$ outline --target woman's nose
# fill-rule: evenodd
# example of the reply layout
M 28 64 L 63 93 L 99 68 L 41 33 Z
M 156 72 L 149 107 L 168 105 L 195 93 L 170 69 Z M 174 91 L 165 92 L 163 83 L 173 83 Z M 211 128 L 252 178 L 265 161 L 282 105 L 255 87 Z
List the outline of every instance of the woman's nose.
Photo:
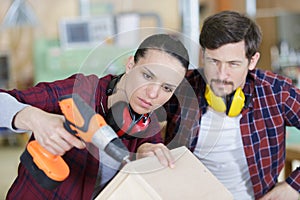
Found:
M 154 84 L 150 84 L 147 89 L 147 94 L 149 98 L 157 98 L 159 94 L 160 88 L 161 88 L 160 84 L 152 83 Z

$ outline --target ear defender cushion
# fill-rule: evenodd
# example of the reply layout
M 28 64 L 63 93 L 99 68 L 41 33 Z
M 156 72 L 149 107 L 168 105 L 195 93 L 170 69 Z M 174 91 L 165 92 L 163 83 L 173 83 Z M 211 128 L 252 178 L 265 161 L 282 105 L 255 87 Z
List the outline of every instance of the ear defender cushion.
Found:
M 211 89 L 209 85 L 206 85 L 205 96 L 205 98 L 209 106 L 211 106 L 215 111 L 220 112 L 226 112 L 226 114 L 230 117 L 234 117 L 240 114 L 240 113 L 244 106 L 245 102 L 245 96 L 241 88 L 237 88 L 231 100 L 231 102 L 227 109 L 226 110 L 226 105 L 221 97 L 216 96 Z
M 124 118 L 124 110 L 126 106 L 126 103 L 124 102 L 117 102 L 109 109 L 107 114 L 106 117 L 107 124 L 111 126 L 114 131 L 119 135 L 117 136 L 121 136 L 125 133 L 124 132 L 122 129 L 125 119 Z M 126 120 L 128 121 L 132 121 L 132 119 L 130 118 Z
M 150 119 L 149 114 L 139 116 L 141 117 L 137 119 L 136 120 L 134 114 L 129 111 L 129 105 L 126 103 L 121 101 L 116 103 L 108 110 L 108 112 L 106 117 L 107 122 L 113 129 L 117 134 L 120 138 L 121 137 L 126 134 L 129 135 L 133 135 L 139 132 L 146 130 L 151 120 Z
M 222 98 L 215 95 L 212 90 L 211 90 L 209 85 L 206 85 L 205 96 L 207 102 L 209 106 L 211 106 L 215 111 L 220 112 L 225 112 L 226 110 L 226 106 Z
M 245 104 L 245 96 L 241 88 L 237 88 L 234 94 L 231 105 L 230 104 L 230 108 L 228 112 L 228 116 L 233 117 L 237 116 L 238 115 L 239 115 L 243 108 Z

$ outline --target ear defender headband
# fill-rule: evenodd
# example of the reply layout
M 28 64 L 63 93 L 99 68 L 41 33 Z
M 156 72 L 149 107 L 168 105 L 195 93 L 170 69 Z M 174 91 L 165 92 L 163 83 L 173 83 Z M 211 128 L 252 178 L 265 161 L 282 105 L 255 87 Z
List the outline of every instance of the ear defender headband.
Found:
M 209 106 L 211 106 L 215 111 L 220 112 L 226 112 L 226 114 L 230 117 L 234 117 L 240 114 L 245 104 L 245 96 L 241 88 L 237 88 L 235 92 L 234 93 L 230 95 L 228 99 L 226 99 L 226 104 L 224 101 L 221 97 L 216 96 L 211 89 L 209 85 L 206 85 L 205 96 L 205 98 Z
M 113 129 L 117 134 L 120 137 L 128 137 L 126 138 L 134 137 L 134 135 L 145 130 L 148 126 L 151 120 L 150 119 L 150 114 L 142 114 L 142 115 L 135 113 L 131 107 L 128 103 L 123 101 L 119 101 L 113 105 L 112 106 L 108 111 L 106 118 L 107 122 Z M 123 74 L 120 75 L 112 79 L 108 85 L 106 92 L 107 96 L 113 94 L 115 86 L 122 76 Z

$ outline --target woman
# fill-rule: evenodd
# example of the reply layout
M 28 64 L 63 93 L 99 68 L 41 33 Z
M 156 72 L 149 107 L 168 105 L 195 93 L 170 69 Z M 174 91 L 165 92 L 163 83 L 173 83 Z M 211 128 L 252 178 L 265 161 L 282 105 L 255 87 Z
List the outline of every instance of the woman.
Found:
M 34 135 L 30 139 L 35 139 L 46 149 L 51 153 L 57 155 L 62 155 L 70 169 L 70 175 L 58 187 L 51 191 L 44 189 L 33 179 L 28 171 L 21 162 L 19 166 L 18 176 L 7 194 L 7 199 L 91 199 L 99 193 L 115 173 L 113 168 L 119 166 L 114 164 L 103 164 L 103 162 L 113 162 L 108 156 L 100 152 L 100 162 L 85 146 L 80 140 L 67 132 L 63 126 L 64 119 L 59 108 L 58 99 L 62 96 L 73 93 L 77 93 L 98 113 L 109 123 L 120 136 L 123 142 L 131 153 L 139 152 L 137 158 L 152 155 L 156 155 L 160 160 L 165 161 L 161 157 L 167 157 L 169 161 L 166 165 L 172 166 L 172 161 L 165 146 L 161 144 L 162 140 L 157 118 L 153 111 L 169 100 L 177 87 L 183 79 L 189 64 L 188 52 L 180 41 L 166 34 L 157 34 L 146 38 L 140 45 L 134 56 L 129 58 L 126 67 L 126 72 L 119 76 L 108 75 L 99 79 L 96 75 L 86 76 L 82 74 L 76 74 L 66 79 L 48 83 L 40 83 L 29 89 L 22 91 L 13 90 L 9 91 L 1 90 L 13 96 L 20 102 L 31 105 L 26 107 L 16 114 L 12 123 L 15 129 L 32 130 Z M 126 111 L 130 112 L 130 116 L 119 115 Z M 120 121 L 116 116 L 123 116 Z M 123 123 L 128 123 L 128 126 Z

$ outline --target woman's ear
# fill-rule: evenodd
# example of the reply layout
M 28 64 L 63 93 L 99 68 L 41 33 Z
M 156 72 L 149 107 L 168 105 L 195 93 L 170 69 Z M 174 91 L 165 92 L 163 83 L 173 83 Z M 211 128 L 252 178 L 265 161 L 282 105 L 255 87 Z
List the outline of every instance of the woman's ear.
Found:
M 134 66 L 134 57 L 132 56 L 130 56 L 127 61 L 126 67 L 125 71 L 126 69 L 126 73 L 128 73 Z

